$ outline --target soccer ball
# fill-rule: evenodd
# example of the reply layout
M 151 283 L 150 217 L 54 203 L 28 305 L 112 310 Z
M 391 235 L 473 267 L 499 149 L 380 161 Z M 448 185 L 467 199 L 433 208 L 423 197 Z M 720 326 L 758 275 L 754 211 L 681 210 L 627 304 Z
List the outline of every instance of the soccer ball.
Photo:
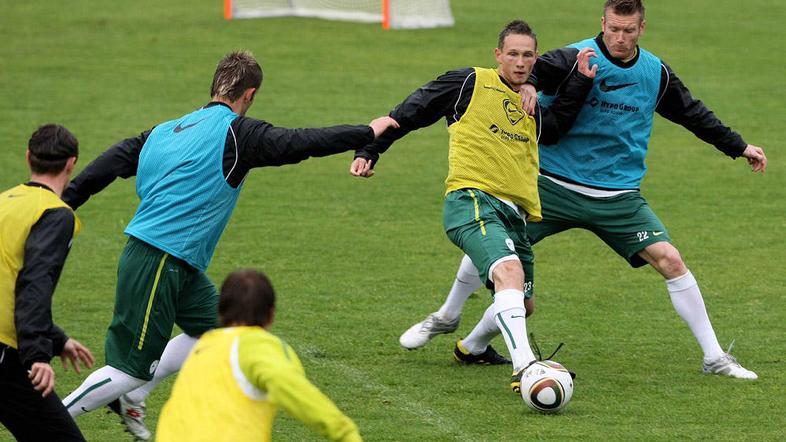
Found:
M 568 370 L 559 363 L 549 360 L 535 362 L 524 371 L 521 378 L 521 395 L 527 406 L 534 410 L 544 413 L 552 413 L 557 412 L 564 408 L 571 399 L 573 392 L 573 379 Z

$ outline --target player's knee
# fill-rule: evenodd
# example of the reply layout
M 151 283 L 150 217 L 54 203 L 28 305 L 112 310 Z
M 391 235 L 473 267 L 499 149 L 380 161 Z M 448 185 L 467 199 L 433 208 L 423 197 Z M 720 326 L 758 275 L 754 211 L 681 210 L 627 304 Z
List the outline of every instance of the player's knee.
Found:
M 662 255 L 658 261 L 661 273 L 668 278 L 674 278 L 682 275 L 687 272 L 687 268 L 684 263 L 679 252 L 676 248 L 672 248 Z
M 493 280 L 497 291 L 511 288 L 516 288 L 519 290 L 523 289 L 524 272 L 520 262 L 517 260 L 510 260 L 501 262 L 495 266 L 492 272 Z

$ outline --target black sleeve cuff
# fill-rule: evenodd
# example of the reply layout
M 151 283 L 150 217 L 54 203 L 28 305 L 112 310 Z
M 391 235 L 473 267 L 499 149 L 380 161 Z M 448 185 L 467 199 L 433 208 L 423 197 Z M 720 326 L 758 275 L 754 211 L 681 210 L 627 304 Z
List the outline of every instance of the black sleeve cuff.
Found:
M 63 330 L 56 325 L 53 324 L 52 326 L 50 338 L 52 339 L 53 355 L 61 355 L 66 342 L 68 341 L 68 337 Z

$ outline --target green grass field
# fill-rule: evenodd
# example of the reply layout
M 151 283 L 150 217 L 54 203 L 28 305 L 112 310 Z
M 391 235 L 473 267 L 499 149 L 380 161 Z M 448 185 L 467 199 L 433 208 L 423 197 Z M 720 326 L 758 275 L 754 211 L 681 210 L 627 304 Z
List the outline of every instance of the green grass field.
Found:
M 765 148 L 771 162 L 766 175 L 753 175 L 742 160 L 732 161 L 679 127 L 658 117 L 654 128 L 643 191 L 699 281 L 721 344 L 736 340 L 734 354 L 761 377 L 754 383 L 700 375 L 701 353 L 685 324 L 674 313 L 662 280 L 651 268 L 633 270 L 590 233 L 575 230 L 549 239 L 537 246 L 538 312 L 528 323 L 543 348 L 566 342 L 557 359 L 578 373 L 573 401 L 562 415 L 548 416 L 531 413 L 508 389 L 508 367 L 460 367 L 450 359 L 454 336 L 439 337 L 427 348 L 409 353 L 398 347 L 398 334 L 440 305 L 462 255 L 442 233 L 442 198 L 448 138 L 442 122 L 404 138 L 383 159 L 373 180 L 352 179 L 347 172 L 352 154 L 252 172 L 208 273 L 216 283 L 237 267 L 256 267 L 269 274 L 280 296 L 275 331 L 299 351 L 311 379 L 356 421 L 369 441 L 660 440 L 783 440 L 786 436 L 785 353 L 786 157 L 783 153 L 785 92 L 783 85 L 786 6 L 777 0 L 649 0 L 647 32 L 640 43 L 670 64 L 692 91 L 749 142 Z M 265 82 L 249 115 L 283 126 L 297 127 L 366 122 L 385 113 L 418 86 L 446 70 L 466 66 L 494 66 L 492 50 L 500 27 L 519 16 L 531 22 L 545 51 L 598 33 L 602 1 L 541 0 L 498 2 L 452 1 L 457 26 L 449 29 L 383 32 L 379 26 L 303 19 L 223 21 L 220 0 L 108 2 L 66 1 L 5 2 L 0 19 L 0 117 L 0 189 L 27 180 L 24 153 L 29 134 L 41 123 L 56 121 L 72 129 L 81 141 L 80 168 L 113 143 L 206 103 L 215 64 L 224 53 L 237 48 L 252 49 L 265 70 Z M 119 180 L 79 210 L 84 232 L 74 244 L 55 298 L 55 319 L 70 335 L 90 346 L 102 363 L 104 333 L 112 312 L 117 259 L 126 239 L 122 232 L 137 204 L 133 180 Z M 77 420 L 89 441 L 130 440 L 113 416 L 97 410 Z M 277 441 L 314 440 L 318 438 L 293 419 L 281 415 L 273 432 Z M 484 291 L 469 300 L 458 335 L 467 334 L 490 300 Z M 165 384 L 148 399 L 148 423 L 153 428 L 172 383 Z M 58 369 L 58 393 L 63 397 L 85 378 Z M 8 432 L 0 428 L 0 440 L 12 440 Z

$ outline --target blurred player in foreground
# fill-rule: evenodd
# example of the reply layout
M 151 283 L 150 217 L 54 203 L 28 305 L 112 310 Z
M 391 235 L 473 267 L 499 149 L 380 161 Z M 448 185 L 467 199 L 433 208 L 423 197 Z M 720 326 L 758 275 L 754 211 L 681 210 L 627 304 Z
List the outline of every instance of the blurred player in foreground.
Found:
M 302 365 L 294 350 L 279 338 L 268 331 L 274 319 L 275 295 L 272 285 L 265 275 L 255 270 L 240 270 L 229 275 L 221 287 L 219 313 L 221 327 L 204 334 L 197 342 L 178 375 L 170 397 L 162 410 L 156 432 L 156 440 L 163 442 L 270 441 L 272 428 L 277 409 L 281 408 L 316 432 L 330 440 L 348 442 L 361 440 L 357 426 L 306 378 Z

